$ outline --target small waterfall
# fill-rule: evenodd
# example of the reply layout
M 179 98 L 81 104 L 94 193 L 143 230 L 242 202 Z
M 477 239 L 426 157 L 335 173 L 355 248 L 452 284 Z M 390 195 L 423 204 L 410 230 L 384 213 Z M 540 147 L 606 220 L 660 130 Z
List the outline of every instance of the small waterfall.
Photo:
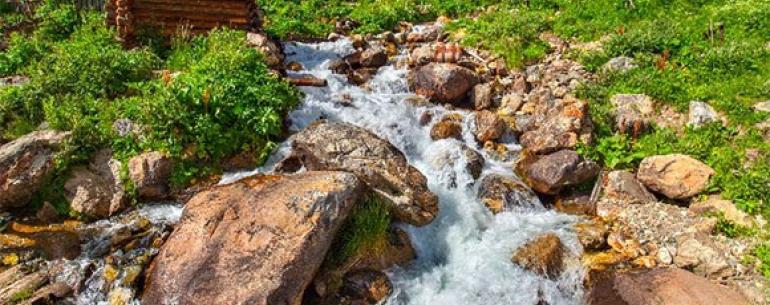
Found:
M 483 151 L 475 141 L 471 131 L 472 113 L 464 110 L 449 110 L 440 105 L 416 106 L 406 101 L 414 96 L 408 91 L 407 70 L 388 65 L 381 68 L 373 79 L 363 88 L 350 84 L 344 75 L 335 75 L 328 68 L 330 61 L 354 52 L 350 41 L 343 39 L 335 42 L 324 42 L 315 44 L 291 43 L 286 45 L 287 60 L 301 63 L 306 70 L 297 73 L 310 74 L 328 81 L 328 86 L 320 88 L 302 88 L 306 96 L 301 106 L 289 115 L 292 131 L 298 131 L 319 118 L 350 123 L 367 129 L 388 140 L 405 154 L 412 165 L 418 168 L 428 179 L 430 189 L 440 197 L 440 214 L 430 225 L 420 228 L 403 226 L 410 234 L 418 255 L 417 259 L 409 268 L 389 270 L 389 274 L 395 286 L 395 293 L 385 303 L 394 305 L 465 304 L 488 305 L 510 304 L 535 305 L 543 301 L 551 305 L 582 304 L 582 270 L 577 260 L 581 250 L 572 228 L 577 218 L 545 209 L 538 201 L 526 207 L 492 216 L 476 197 L 477 183 L 464 166 L 463 144 L 484 154 L 487 161 L 483 174 L 496 173 L 513 174 L 511 162 L 497 161 Z M 528 241 L 544 233 L 554 233 L 560 237 L 570 258 L 565 270 L 559 278 L 552 280 L 545 279 L 521 268 L 511 262 L 512 252 Z M 453 139 L 434 141 L 429 137 L 430 126 L 421 126 L 419 119 L 424 112 L 431 112 L 436 119 L 449 112 L 459 112 L 465 115 L 463 141 Z M 259 172 L 269 172 L 275 160 L 286 152 L 289 145 L 285 142 L 267 165 L 252 172 L 231 174 L 223 178 L 224 183 Z M 508 147 L 512 150 L 521 149 L 515 142 L 509 140 Z

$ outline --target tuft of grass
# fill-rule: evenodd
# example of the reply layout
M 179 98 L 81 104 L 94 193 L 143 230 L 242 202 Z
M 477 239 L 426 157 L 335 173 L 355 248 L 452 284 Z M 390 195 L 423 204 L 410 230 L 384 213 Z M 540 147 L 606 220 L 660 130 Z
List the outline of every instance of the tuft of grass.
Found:
M 387 241 L 388 231 L 391 221 L 391 217 L 388 205 L 376 196 L 372 195 L 355 207 L 348 220 L 339 233 L 335 248 L 336 256 L 332 259 L 337 263 L 342 263 L 368 253 L 375 253 L 384 246 Z

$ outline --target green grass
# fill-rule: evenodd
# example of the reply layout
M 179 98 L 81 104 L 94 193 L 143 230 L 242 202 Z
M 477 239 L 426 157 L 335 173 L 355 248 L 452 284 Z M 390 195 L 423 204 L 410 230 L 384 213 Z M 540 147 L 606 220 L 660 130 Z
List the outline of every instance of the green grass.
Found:
M 386 204 L 374 196 L 370 197 L 357 205 L 346 223 L 341 230 L 335 246 L 336 250 L 334 260 L 337 263 L 343 263 L 350 259 L 369 253 L 376 253 L 383 245 L 387 240 L 388 232 L 391 220 L 390 212 Z
M 270 71 L 263 61 L 263 55 L 246 44 L 245 33 L 231 30 L 216 30 L 202 37 L 177 37 L 171 46 L 162 47 L 151 40 L 142 40 L 153 45 L 126 50 L 117 39 L 114 31 L 106 26 L 100 13 L 77 11 L 67 1 L 49 0 L 36 13 L 39 22 L 33 33 L 14 33 L 8 51 L 0 53 L 0 75 L 24 74 L 30 78 L 28 85 L 0 88 L 0 137 L 9 140 L 22 136 L 46 121 L 53 129 L 73 131 L 73 137 L 57 160 L 57 170 L 52 180 L 40 194 L 37 201 L 50 201 L 61 211 L 67 211 L 62 189 L 69 167 L 87 162 L 94 151 L 103 148 L 112 148 L 117 158 L 124 161 L 140 153 L 153 150 L 164 152 L 176 161 L 173 179 L 174 185 L 183 186 L 193 179 L 220 171 L 218 161 L 246 150 L 264 156 L 283 131 L 283 118 L 299 101 L 300 93 Z M 142 129 L 141 135 L 120 136 L 111 128 L 116 119 L 129 119 Z M 160 74 L 152 72 L 165 69 L 170 72 Z

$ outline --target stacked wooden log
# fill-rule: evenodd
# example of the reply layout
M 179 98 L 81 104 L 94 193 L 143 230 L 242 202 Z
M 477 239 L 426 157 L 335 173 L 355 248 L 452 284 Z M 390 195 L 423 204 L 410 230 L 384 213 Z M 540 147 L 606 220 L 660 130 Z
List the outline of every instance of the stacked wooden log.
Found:
M 174 35 L 181 29 L 192 34 L 201 34 L 218 27 L 227 27 L 246 30 L 256 30 L 261 28 L 261 16 L 255 0 L 110 0 L 107 6 L 108 23 L 116 27 L 120 36 L 127 40 L 131 39 L 135 33 L 136 29 L 147 26 L 157 28 L 163 34 L 167 36 Z

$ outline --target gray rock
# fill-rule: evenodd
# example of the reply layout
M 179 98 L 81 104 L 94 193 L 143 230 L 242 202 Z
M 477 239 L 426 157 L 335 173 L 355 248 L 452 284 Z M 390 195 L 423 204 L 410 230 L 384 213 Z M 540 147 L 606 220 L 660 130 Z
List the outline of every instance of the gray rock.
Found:
M 492 88 L 490 84 L 479 84 L 474 87 L 471 96 L 471 100 L 474 106 L 474 109 L 478 111 L 489 109 L 492 105 Z
M 621 56 L 610 59 L 601 69 L 606 72 L 627 72 L 638 67 L 636 64 L 634 59 L 629 57 L 624 56 Z
M 722 254 L 725 250 L 717 247 L 710 239 L 708 235 L 701 233 L 696 233 L 692 234 L 687 234 L 677 237 L 677 246 L 676 255 L 674 258 L 674 264 L 678 267 L 693 270 L 696 274 L 707 277 L 719 278 L 729 276 L 733 274 L 732 268 L 726 257 Z
M 704 102 L 698 101 L 691 101 L 689 107 L 689 112 L 688 125 L 695 127 L 701 127 L 708 124 L 712 123 L 721 122 L 718 114 L 711 106 Z
M 633 173 L 625 171 L 612 171 L 607 176 L 606 183 L 604 188 L 605 192 L 608 197 L 625 201 L 634 204 L 642 204 L 657 201 L 656 197 L 650 192 L 646 188 L 642 183 L 638 181 Z

